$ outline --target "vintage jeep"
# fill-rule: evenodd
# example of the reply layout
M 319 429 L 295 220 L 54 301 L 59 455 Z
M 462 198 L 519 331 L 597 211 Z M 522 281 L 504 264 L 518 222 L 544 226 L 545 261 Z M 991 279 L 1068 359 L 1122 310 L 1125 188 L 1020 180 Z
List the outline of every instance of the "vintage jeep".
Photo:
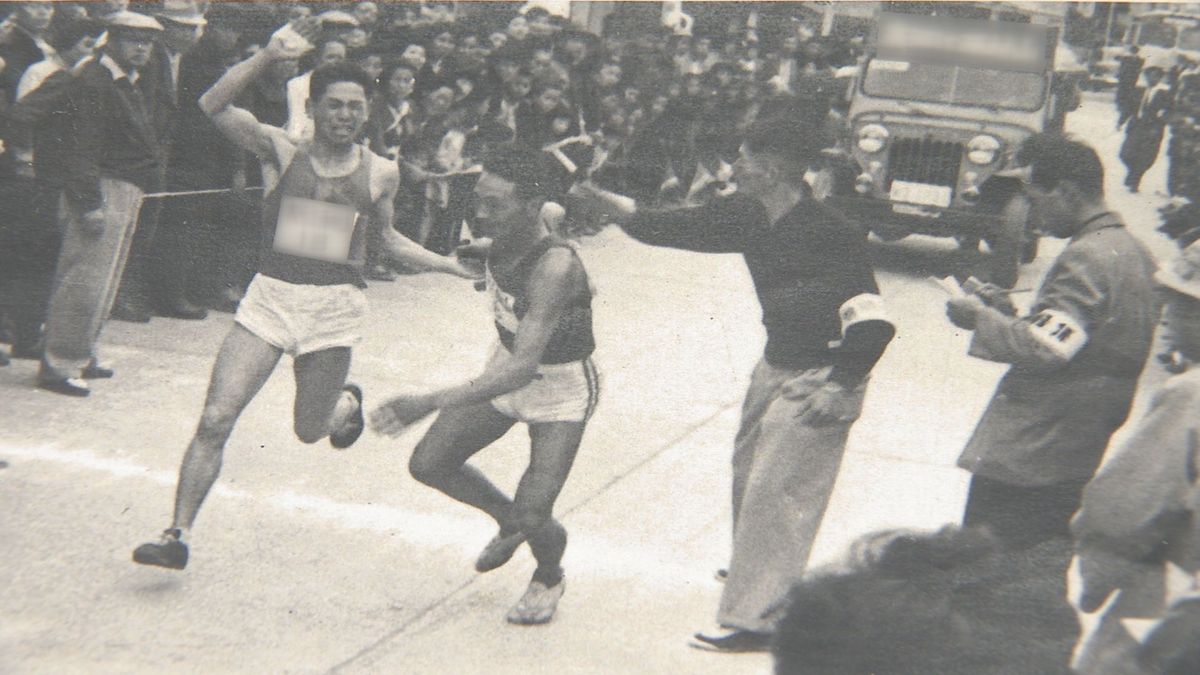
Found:
M 915 234 L 955 237 L 963 248 L 973 249 L 985 240 L 991 253 L 979 275 L 1008 288 L 1015 282 L 1020 264 L 1036 256 L 1037 239 L 1020 181 L 1010 171 L 1013 156 L 1023 140 L 1035 133 L 1062 125 L 1064 112 L 1053 70 L 1059 30 L 1048 23 L 1035 23 L 1030 14 L 1007 13 L 1001 21 L 993 11 L 984 18 L 897 13 L 879 11 L 872 47 L 857 69 L 851 89 L 844 142 L 853 176 L 831 200 L 887 241 Z

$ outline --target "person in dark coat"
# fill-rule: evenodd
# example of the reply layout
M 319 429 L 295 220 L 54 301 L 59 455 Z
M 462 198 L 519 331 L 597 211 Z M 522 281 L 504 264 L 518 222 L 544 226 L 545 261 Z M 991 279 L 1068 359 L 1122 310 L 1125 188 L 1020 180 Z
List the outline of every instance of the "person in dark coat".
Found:
M 195 0 L 167 0 L 157 10 L 155 18 L 164 28 L 161 39 L 154 46 L 150 63 L 144 68 L 140 85 L 153 100 L 157 136 L 166 144 L 176 137 L 179 126 L 181 104 L 187 103 L 180 93 L 180 79 L 184 56 L 195 47 L 207 22 Z M 148 200 L 140 212 L 138 224 L 113 310 L 113 319 L 142 323 L 148 322 L 156 308 L 164 315 L 179 318 L 203 318 L 203 313 L 187 306 L 173 306 L 165 310 L 155 297 L 166 281 L 169 288 L 175 281 L 173 272 L 164 279 L 161 275 L 163 258 L 171 258 L 159 236 L 159 228 L 165 200 Z M 175 225 L 177 214 L 168 213 L 171 225 Z M 168 189 L 179 189 L 175 180 L 167 184 Z M 172 296 L 170 305 L 178 305 L 178 299 Z M 169 148 L 163 151 L 170 157 Z
M 66 166 L 65 196 L 60 204 L 59 218 L 65 229 L 46 325 L 45 351 L 37 382 L 40 388 L 72 396 L 87 396 L 90 392 L 86 379 L 111 377 L 114 372 L 99 361 L 96 348 L 99 334 L 109 314 L 126 261 L 144 194 L 162 188 L 165 165 L 164 140 L 160 138 L 153 92 L 142 88 L 140 70 L 149 65 L 153 45 L 163 30 L 153 18 L 132 12 L 121 12 L 109 22 L 108 41 L 102 54 L 81 68 L 68 101 L 69 138 L 74 147 Z
M 4 143 L 8 150 L 6 157 L 12 164 L 13 174 L 3 181 L 5 217 L 0 225 L 0 311 L 9 317 L 13 330 L 12 356 L 23 359 L 40 359 L 42 352 L 42 329 L 62 236 L 57 220 L 57 209 L 65 175 L 64 165 L 72 148 L 62 140 L 68 137 L 65 123 L 67 100 L 74 78 L 70 69 L 90 56 L 104 27 L 91 20 L 57 19 L 49 40 L 57 53 L 53 60 L 45 60 L 44 75 L 28 69 L 36 78 L 22 77 L 22 86 L 31 88 L 6 111 L 2 118 Z
M 1166 68 L 1155 63 L 1144 68 L 1145 87 L 1138 87 L 1139 101 L 1135 111 L 1126 128 L 1126 136 L 1120 151 L 1120 158 L 1128 170 L 1125 184 L 1131 192 L 1139 192 L 1141 179 L 1155 162 L 1159 153 L 1172 102 L 1170 90 L 1165 80 Z
M 196 320 L 206 317 L 205 305 L 219 301 L 223 279 L 217 278 L 224 258 L 232 252 L 225 241 L 238 241 L 238 231 L 253 229 L 254 222 L 232 218 L 230 194 L 209 194 L 164 199 L 158 240 L 155 244 L 156 311 L 162 316 Z M 194 48 L 181 56 L 177 81 L 177 104 L 176 133 L 172 134 L 167 177 L 167 190 L 181 192 L 232 189 L 242 155 L 198 108 L 198 99 L 225 71 L 225 64 L 236 55 L 240 33 L 241 13 L 219 5 L 213 9 L 203 36 Z
M 54 51 L 47 41 L 48 31 L 55 13 L 54 2 L 21 2 L 15 7 L 13 17 L 16 25 L 0 48 L 0 55 L 5 65 L 0 72 L 0 89 L 3 93 L 3 103 L 7 105 L 15 99 L 18 82 L 28 67 L 49 57 Z
M 1130 47 L 1130 52 L 1119 57 L 1119 63 L 1115 96 L 1118 114 L 1117 129 L 1121 128 L 1136 112 L 1139 99 L 1137 83 L 1141 75 L 1144 61 L 1138 54 L 1138 47 L 1135 45 Z

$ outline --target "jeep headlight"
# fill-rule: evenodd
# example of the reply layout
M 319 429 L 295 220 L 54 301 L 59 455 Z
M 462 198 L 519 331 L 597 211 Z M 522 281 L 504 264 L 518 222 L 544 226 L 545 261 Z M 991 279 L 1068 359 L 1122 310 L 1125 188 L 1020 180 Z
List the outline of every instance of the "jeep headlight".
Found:
M 860 150 L 867 153 L 876 153 L 882 150 L 885 146 L 890 134 L 886 128 L 878 124 L 867 124 L 859 130 L 857 145 Z
M 967 154 L 968 160 L 974 164 L 981 165 L 985 165 L 993 163 L 997 158 L 1001 145 L 997 139 L 988 135 L 980 135 L 973 138 L 969 143 L 967 149 Z

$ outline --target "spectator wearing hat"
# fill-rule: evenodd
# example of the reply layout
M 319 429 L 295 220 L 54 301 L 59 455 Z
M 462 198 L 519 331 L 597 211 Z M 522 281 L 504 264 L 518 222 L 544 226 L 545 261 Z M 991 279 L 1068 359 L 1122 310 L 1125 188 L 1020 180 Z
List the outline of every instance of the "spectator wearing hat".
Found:
M 138 219 L 143 193 L 161 188 L 165 166 L 164 140 L 160 136 L 159 110 L 155 98 L 141 87 L 142 71 L 150 62 L 154 43 L 162 34 L 162 26 L 150 16 L 124 11 L 110 19 L 107 43 L 100 57 L 87 63 L 79 72 L 68 102 L 70 124 L 69 137 L 74 149 L 68 162 L 65 195 L 59 214 L 65 232 L 46 324 L 46 346 L 37 386 L 75 397 L 89 394 L 87 378 L 110 377 L 113 371 L 100 363 L 97 352 L 97 339 L 111 308 Z
M 1120 158 L 1127 168 L 1126 186 L 1131 192 L 1138 193 L 1143 176 L 1155 162 L 1159 153 L 1172 103 L 1171 91 L 1166 79 L 1167 65 L 1162 59 L 1149 61 L 1143 71 L 1144 86 L 1138 88 L 1139 102 L 1126 128 L 1126 136 L 1120 150 Z
M 158 131 L 158 137 L 169 143 L 176 137 L 180 103 L 179 85 L 181 65 L 185 54 L 195 47 L 207 23 L 196 0 L 165 0 L 155 13 L 155 18 L 163 27 L 163 34 L 154 46 L 151 61 L 141 72 L 140 86 L 152 96 L 159 111 L 155 121 L 162 126 Z M 164 204 L 159 199 L 145 204 L 139 215 L 139 221 L 113 311 L 113 318 L 140 323 L 148 322 L 155 310 L 164 315 L 179 318 L 204 318 L 201 312 L 166 306 L 175 302 L 173 297 L 169 303 L 157 296 L 163 292 L 163 282 L 175 283 L 174 271 L 162 264 L 165 258 L 172 258 L 165 249 L 158 232 Z M 168 170 L 168 189 L 176 189 L 174 182 Z M 168 270 L 164 278 L 163 269 Z
M 225 257 L 235 254 L 231 244 L 240 240 L 238 233 L 248 227 L 247 221 L 234 216 L 232 203 L 236 198 L 226 193 L 174 197 L 164 200 L 159 240 L 156 244 L 157 312 L 163 316 L 193 320 L 203 319 L 207 314 L 205 304 L 221 305 L 226 284 L 231 283 L 225 276 Z M 231 189 L 242 165 L 242 153 L 234 147 L 199 108 L 198 99 L 225 71 L 225 64 L 236 56 L 245 15 L 235 7 L 218 5 L 211 10 L 200 41 L 182 56 L 177 79 L 178 108 L 176 130 L 172 136 L 166 186 L 171 193 Z
M 1191 243 L 1174 262 L 1157 273 L 1155 279 L 1166 294 L 1165 320 L 1168 346 L 1181 354 L 1183 367 L 1154 393 L 1148 412 L 1084 490 L 1082 507 L 1072 522 L 1082 582 L 1080 609 L 1093 613 L 1113 595 L 1090 639 L 1082 644 L 1077 670 L 1080 674 L 1196 672 L 1195 659 L 1190 670 L 1173 670 L 1167 665 L 1190 652 L 1196 660 L 1194 620 L 1200 610 L 1196 594 L 1200 568 L 1200 369 L 1194 366 L 1200 362 L 1200 243 Z M 1184 643 L 1155 639 L 1156 634 L 1167 637 L 1166 624 L 1186 613 L 1194 617 L 1190 636 Z

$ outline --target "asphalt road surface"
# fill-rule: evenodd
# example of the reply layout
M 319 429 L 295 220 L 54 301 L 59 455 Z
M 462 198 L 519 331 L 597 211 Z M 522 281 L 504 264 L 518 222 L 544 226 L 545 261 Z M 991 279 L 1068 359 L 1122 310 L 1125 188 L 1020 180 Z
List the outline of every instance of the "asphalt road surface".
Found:
M 597 362 L 603 373 L 603 395 L 556 513 L 570 530 L 566 592 L 554 622 L 544 627 L 510 627 L 502 616 L 521 594 L 534 565 L 526 547 L 501 570 L 478 576 L 471 562 L 493 533 L 488 519 L 411 480 L 406 461 L 423 428 L 395 441 L 368 433 L 347 452 L 296 441 L 290 427 L 294 383 L 286 359 L 241 420 L 228 446 L 223 473 L 193 532 L 190 567 L 181 573 L 133 565 L 129 552 L 168 525 L 178 462 L 196 424 L 213 358 L 232 317 L 218 314 L 198 323 L 157 318 L 148 326 L 111 322 L 102 341 L 117 378 L 97 383 L 90 399 L 69 399 L 32 388 L 36 364 L 20 360 L 0 373 L 0 486 L 0 673 L 246 672 L 337 673 L 762 673 L 770 670 L 770 657 L 711 654 L 687 648 L 689 634 L 712 625 L 720 589 L 712 573 L 727 561 L 729 542 L 729 464 L 739 405 L 764 339 L 749 279 L 738 256 L 711 256 L 644 247 L 612 228 L 584 242 L 584 256 L 596 285 Z M 960 519 L 968 476 L 953 464 L 1004 368 L 966 357 L 967 338 L 944 319 L 944 293 L 926 279 L 948 274 L 961 259 L 950 240 L 914 238 L 876 247 L 879 280 L 900 333 L 878 366 L 813 555 L 816 563 L 835 562 L 857 536 L 887 527 L 934 528 Z M 455 381 L 478 372 L 494 339 L 484 298 L 463 281 L 422 274 L 371 286 L 369 328 L 356 353 L 351 376 L 366 390 L 368 407 L 392 391 Z M 1138 197 L 1124 191 L 1111 100 L 1095 96 L 1070 118 L 1068 127 L 1098 148 L 1107 163 L 1110 202 L 1159 256 L 1172 248 L 1153 233 L 1165 175 L 1164 160 L 1151 170 Z M 527 459 L 527 437 L 519 428 L 477 459 L 478 466 L 512 490 Z M 1047 241 L 1037 262 L 1024 268 L 1018 287 L 1034 286 L 1062 243 Z

